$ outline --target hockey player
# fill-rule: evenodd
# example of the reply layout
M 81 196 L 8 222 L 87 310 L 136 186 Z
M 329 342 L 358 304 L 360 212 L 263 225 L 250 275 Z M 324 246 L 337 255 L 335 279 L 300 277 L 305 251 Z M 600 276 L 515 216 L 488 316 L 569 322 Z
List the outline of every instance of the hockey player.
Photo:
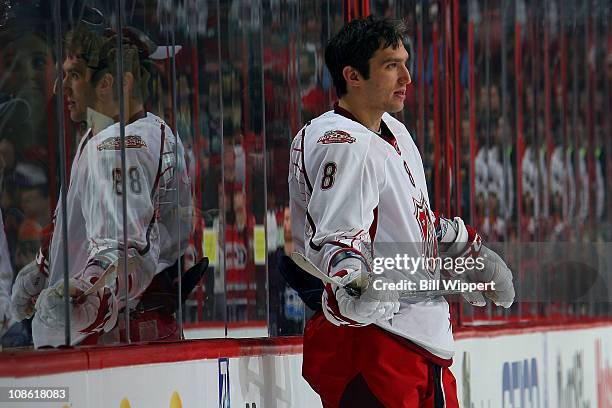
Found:
M 440 270 L 423 267 L 411 273 L 392 267 L 375 276 L 371 276 L 372 258 L 389 252 L 387 245 L 405 246 L 411 257 L 437 257 L 479 256 L 484 259 L 485 269 L 465 272 L 470 281 L 495 282 L 495 291 L 483 293 L 499 305 L 509 307 L 515 299 L 511 273 L 499 256 L 480 244 L 480 237 L 458 217 L 453 220 L 438 219 L 430 207 L 424 171 L 419 152 L 405 126 L 388 113 L 401 112 L 411 79 L 406 64 L 409 57 L 402 42 L 405 31 L 402 23 L 368 17 L 350 22 L 328 43 L 325 56 L 339 99 L 333 110 L 314 119 L 302 128 L 292 143 L 289 184 L 294 246 L 322 270 L 327 272 L 338 284 L 326 286 L 322 296 L 322 309 L 308 321 L 304 334 L 303 375 L 320 396 L 324 407 L 457 407 L 456 384 L 449 368 L 454 351 L 448 304 L 443 297 L 400 299 L 396 291 L 377 290 L 372 282 L 379 278 L 383 283 L 403 279 L 439 279 Z M 485 305 L 482 293 L 465 293 L 472 304 Z M 351 296 L 344 288 L 349 283 L 361 291 L 360 296 Z
M 123 54 L 118 53 L 115 35 L 99 36 L 80 26 L 67 35 L 63 86 L 71 119 L 76 122 L 88 121 L 89 129 L 77 147 L 71 170 L 66 202 L 58 202 L 52 237 L 47 251 L 43 247 L 35 263 L 20 272 L 13 287 L 12 302 L 14 315 L 20 320 L 33 314 L 32 301 L 37 298 L 32 326 L 35 347 L 57 346 L 65 343 L 65 307 L 70 307 L 70 332 L 72 344 L 108 343 L 119 340 L 118 313 L 127 305 L 134 306 L 157 274 L 175 263 L 187 246 L 191 227 L 191 190 L 181 142 L 162 119 L 144 110 L 143 103 L 147 96 L 148 72 L 145 68 L 145 58 L 153 51 L 129 36 L 124 37 Z M 122 173 L 117 82 L 122 83 L 124 96 L 126 174 Z M 161 328 L 148 326 L 132 331 L 132 341 L 162 338 Z M 127 198 L 128 241 L 124 243 L 122 201 L 125 194 Z M 64 299 L 63 274 L 66 261 L 69 273 L 69 292 L 72 299 Z M 123 58 L 125 70 L 122 77 L 116 73 L 116 58 Z M 104 280 L 102 287 L 85 296 L 81 296 L 99 280 Z M 129 263 L 127 283 L 122 269 L 124 253 Z M 63 259 L 63 244 L 68 241 L 69 259 Z M 63 219 L 61 208 L 66 205 L 67 219 Z M 62 235 L 63 224 L 67 225 L 68 237 Z M 126 189 L 121 188 L 126 177 Z M 128 300 L 124 295 L 127 284 Z

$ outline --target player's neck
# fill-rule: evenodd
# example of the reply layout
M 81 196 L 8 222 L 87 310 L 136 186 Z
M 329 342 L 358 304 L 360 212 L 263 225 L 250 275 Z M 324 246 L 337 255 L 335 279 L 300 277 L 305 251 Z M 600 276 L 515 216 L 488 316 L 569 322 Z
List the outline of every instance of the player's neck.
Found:
M 94 105 L 94 111 L 98 112 L 100 114 L 110 118 L 114 118 L 117 114 L 118 110 L 118 104 L 110 102 L 106 102 L 102 100 L 100 100 L 95 104 Z
M 144 117 L 144 115 L 145 117 L 143 104 L 139 103 L 132 103 L 128 105 L 128 111 L 125 117 L 126 124 L 132 123 L 133 122 Z
M 143 117 L 144 107 L 142 103 L 133 102 L 126 102 L 124 105 L 124 120 L 126 125 L 134 121 Z M 119 104 L 107 105 L 113 109 L 108 109 L 108 113 L 101 112 L 114 119 L 114 123 L 119 122 L 120 118 L 119 111 Z
M 375 111 L 368 108 L 366 104 L 363 102 L 363 98 L 350 97 L 348 94 L 338 100 L 338 105 L 352 114 L 358 121 L 360 123 L 369 129 L 377 133 L 380 132 L 381 120 L 383 112 Z

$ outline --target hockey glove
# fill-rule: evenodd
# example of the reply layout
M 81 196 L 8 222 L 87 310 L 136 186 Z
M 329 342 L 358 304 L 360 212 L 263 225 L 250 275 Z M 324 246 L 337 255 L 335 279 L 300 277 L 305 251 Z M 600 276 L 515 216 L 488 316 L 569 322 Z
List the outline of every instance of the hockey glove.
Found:
M 441 254 L 446 257 L 459 258 L 465 257 L 480 258 L 484 267 L 480 269 L 474 267 L 461 274 L 448 271 L 455 277 L 470 282 L 495 283 L 495 290 L 482 293 L 478 292 L 464 292 L 463 297 L 471 304 L 477 306 L 486 306 L 485 296 L 498 305 L 508 309 L 512 304 L 515 296 L 512 273 L 500 256 L 482 244 L 481 238 L 470 226 L 466 226 L 459 216 L 453 220 L 443 220 L 442 222 L 450 223 L 443 229 L 446 233 L 442 236 L 441 249 Z M 445 241 L 450 243 L 444 248 Z M 448 237 L 453 237 L 452 242 Z
M 47 284 L 48 275 L 45 261 L 40 257 L 42 263 L 39 263 L 39 256 L 37 260 L 33 261 L 25 266 L 19 271 L 12 288 L 11 301 L 11 312 L 15 320 L 20 321 L 31 317 L 34 313 L 34 305 L 38 296 Z
M 70 307 L 70 318 L 71 340 L 73 344 L 79 343 L 91 334 L 110 331 L 117 322 L 118 309 L 114 291 L 112 287 L 104 286 L 85 297 L 80 296 L 85 292 L 102 276 L 104 270 L 97 266 L 89 266 L 81 277 L 77 279 L 73 278 L 69 279 L 69 298 L 67 302 L 64 296 L 64 282 L 60 281 L 51 287 L 42 291 L 36 303 L 36 318 L 50 330 L 60 330 L 66 326 L 65 320 L 66 306 Z
M 382 320 L 389 320 L 399 311 L 400 305 L 397 291 L 387 290 L 377 290 L 369 283 L 369 275 L 362 260 L 354 257 L 348 257 L 339 262 L 332 270 L 333 278 L 337 281 L 337 285 L 326 284 L 322 295 L 323 311 L 327 319 L 333 324 L 339 326 L 344 325 L 356 327 L 364 326 Z M 347 292 L 346 286 L 358 289 L 360 295 L 356 296 Z M 377 280 L 385 281 L 385 278 L 376 277 Z

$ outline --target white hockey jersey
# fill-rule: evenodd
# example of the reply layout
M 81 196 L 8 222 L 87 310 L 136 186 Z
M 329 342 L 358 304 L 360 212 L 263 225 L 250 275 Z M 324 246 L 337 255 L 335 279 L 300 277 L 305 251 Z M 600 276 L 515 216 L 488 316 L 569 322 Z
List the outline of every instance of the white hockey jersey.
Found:
M 383 138 L 351 118 L 349 113 L 337 107 L 335 111 L 327 112 L 307 124 L 293 140 L 289 176 L 290 206 L 295 250 L 303 253 L 323 271 L 330 272 L 330 259 L 340 248 L 351 247 L 362 253 L 365 258 L 394 256 L 400 251 L 413 258 L 437 256 L 437 243 L 435 235 L 435 216 L 430 207 L 426 181 L 422 161 L 418 150 L 405 126 L 389 114 L 384 114 L 382 120 L 394 138 Z M 441 359 L 450 359 L 454 352 L 448 304 L 443 297 L 411 302 L 402 299 L 400 311 L 389 322 L 377 323 L 381 328 L 408 339 Z M 410 271 L 399 268 L 386 269 L 382 275 L 396 282 L 401 280 L 416 281 L 423 278 L 434 280 L 439 279 L 439 270 L 425 268 Z
M 171 130 L 163 120 L 148 112 L 146 116 L 125 126 L 125 139 L 128 243 L 127 250 L 130 267 L 129 304 L 135 303 L 157 273 L 176 262 L 186 249 L 191 231 L 192 214 L 190 181 L 186 166 L 182 142 L 174 136 Z M 122 256 L 124 246 L 123 225 L 121 153 L 119 124 L 115 123 L 95 135 L 89 130 L 79 144 L 72 165 L 66 199 L 67 220 L 63 219 L 61 208 L 63 203 L 60 197 L 55 214 L 54 229 L 49 251 L 49 287 L 63 279 L 64 268 L 63 241 L 67 241 L 69 258 L 68 265 L 69 276 L 74 277 L 83 271 L 89 263 L 113 260 Z M 59 345 L 64 343 L 64 332 L 51 333 L 35 324 L 36 318 L 33 323 L 34 345 Z M 63 237 L 63 223 L 67 224 L 68 237 Z M 125 306 L 125 299 L 120 298 L 119 307 Z

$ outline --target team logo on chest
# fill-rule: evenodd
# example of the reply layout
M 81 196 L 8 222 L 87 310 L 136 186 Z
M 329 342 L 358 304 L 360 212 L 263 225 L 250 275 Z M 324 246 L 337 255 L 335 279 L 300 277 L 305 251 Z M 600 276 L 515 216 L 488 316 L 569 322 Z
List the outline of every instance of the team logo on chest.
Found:
M 119 136 L 115 137 L 112 137 L 105 140 L 101 143 L 97 145 L 97 151 L 108 150 L 120 150 L 121 147 L 120 138 Z M 147 147 L 147 145 L 143 139 L 139 136 L 135 135 L 129 135 L 125 137 L 125 148 L 140 148 Z
M 348 132 L 340 130 L 330 130 L 325 132 L 323 136 L 318 139 L 317 143 L 322 144 L 338 144 L 347 143 L 352 144 L 357 140 L 348 133 Z
M 437 256 L 437 244 L 434 221 L 431 217 L 431 213 L 429 209 L 428 204 L 422 192 L 419 200 L 413 197 L 414 209 L 414 214 L 417 222 L 420 228 L 421 237 L 423 242 L 422 249 L 422 256 L 428 259 L 435 259 Z M 435 262 L 425 262 L 427 270 L 433 275 L 435 272 Z

